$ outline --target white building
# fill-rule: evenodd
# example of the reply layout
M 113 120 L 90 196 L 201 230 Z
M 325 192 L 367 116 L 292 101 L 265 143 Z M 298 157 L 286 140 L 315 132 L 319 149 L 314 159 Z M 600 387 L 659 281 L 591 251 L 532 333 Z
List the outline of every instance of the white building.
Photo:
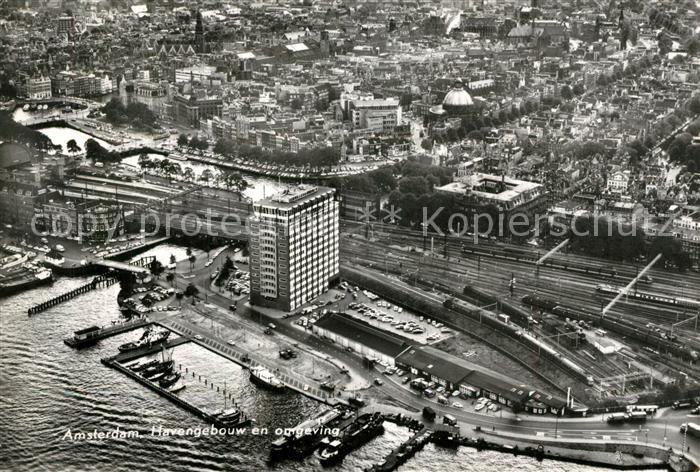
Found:
M 176 70 L 175 77 L 175 82 L 178 83 L 198 82 L 202 84 L 207 84 L 213 77 L 216 72 L 216 67 L 212 66 L 202 66 L 196 66 L 179 69 Z
M 629 185 L 630 177 L 630 171 L 626 170 L 624 171 L 619 171 L 614 173 L 608 177 L 606 186 L 608 191 L 614 193 L 626 193 Z
M 387 99 L 353 100 L 349 105 L 351 122 L 354 129 L 363 129 L 375 131 L 391 131 L 397 126 L 401 124 L 402 119 L 401 110 L 398 99 L 393 98 Z
M 288 311 L 292 311 L 326 291 L 331 283 L 339 275 L 339 208 L 335 196 L 335 189 L 301 185 L 270 198 L 257 202 L 253 205 L 254 215 L 249 219 L 251 291 L 250 300 L 252 304 Z

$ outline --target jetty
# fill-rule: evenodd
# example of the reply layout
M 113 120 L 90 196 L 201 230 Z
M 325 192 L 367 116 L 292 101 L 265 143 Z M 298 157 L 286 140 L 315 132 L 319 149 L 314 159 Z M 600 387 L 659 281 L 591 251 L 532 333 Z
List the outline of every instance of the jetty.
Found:
M 406 441 L 401 444 L 388 455 L 381 464 L 375 465 L 370 468 L 365 469 L 366 472 L 392 472 L 409 460 L 427 444 L 431 438 L 433 433 L 431 430 L 423 428 Z
M 155 392 L 171 401 L 182 408 L 190 412 L 195 414 L 207 422 L 208 424 L 223 428 L 238 428 L 247 426 L 251 424 L 251 419 L 247 417 L 241 412 L 241 420 L 233 426 L 221 421 L 214 415 L 174 394 L 166 389 L 134 372 L 115 360 L 116 356 L 111 358 L 105 358 L 101 359 L 102 363 L 119 371 L 130 377 Z
M 102 327 L 90 327 L 75 332 L 73 336 L 64 338 L 64 343 L 72 348 L 79 349 L 94 344 L 103 339 L 129 331 L 147 326 L 152 322 L 146 317 L 135 319 Z
M 118 282 L 115 274 L 104 274 L 96 277 L 90 282 L 79 287 L 33 306 L 28 309 L 28 317 L 46 310 L 78 296 L 89 292 L 99 288 L 108 287 Z

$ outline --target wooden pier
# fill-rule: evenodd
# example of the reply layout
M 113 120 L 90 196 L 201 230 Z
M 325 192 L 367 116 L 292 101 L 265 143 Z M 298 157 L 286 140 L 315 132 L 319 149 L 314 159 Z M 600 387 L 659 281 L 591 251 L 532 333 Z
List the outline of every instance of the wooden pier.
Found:
M 103 358 L 101 363 L 118 370 L 145 386 L 171 401 L 182 408 L 190 412 L 195 414 L 205 420 L 208 424 L 223 428 L 237 428 L 244 427 L 250 424 L 251 420 L 241 413 L 242 421 L 233 426 L 220 422 L 217 417 L 190 403 L 178 396 L 125 367 L 113 358 Z
M 114 274 L 104 274 L 96 277 L 90 282 L 63 294 L 57 296 L 49 300 L 40 303 L 28 309 L 28 316 L 44 311 L 66 301 L 70 300 L 78 296 L 89 292 L 98 288 L 108 287 L 118 282 L 118 280 Z
M 76 338 L 76 335 L 64 338 L 64 343 L 69 346 L 78 349 L 84 346 L 96 343 L 100 340 L 132 330 L 144 327 L 150 324 L 152 322 L 146 317 L 130 320 L 128 321 L 103 327 L 93 333 L 91 333 L 89 338 L 84 341 Z
M 429 442 L 433 433 L 431 430 L 423 428 L 405 442 L 401 444 L 389 454 L 381 464 L 375 465 L 370 468 L 364 469 L 368 472 L 392 472 L 409 460 Z

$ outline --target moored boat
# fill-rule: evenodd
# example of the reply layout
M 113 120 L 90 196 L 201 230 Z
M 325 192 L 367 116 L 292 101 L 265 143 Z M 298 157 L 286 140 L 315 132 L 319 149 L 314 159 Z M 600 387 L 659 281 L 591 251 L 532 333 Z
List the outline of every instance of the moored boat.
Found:
M 346 455 L 384 432 L 383 419 L 379 412 L 372 414 L 364 414 L 360 416 L 342 432 L 341 437 L 336 437 L 332 436 L 322 439 L 321 444 L 317 452 L 317 457 L 323 466 L 328 466 L 340 463 Z
M 325 411 L 313 418 L 305 421 L 296 426 L 289 432 L 277 438 L 270 446 L 270 456 L 272 460 L 281 460 L 289 458 L 293 458 L 299 460 L 304 458 L 313 452 L 317 447 L 320 441 L 321 431 L 337 420 L 342 419 L 342 411 L 335 409 Z
M 171 393 L 175 393 L 180 391 L 186 388 L 186 384 L 182 383 L 179 383 L 167 389 L 167 391 Z
M 171 360 L 162 362 L 158 362 L 157 364 L 147 368 L 143 371 L 142 376 L 148 378 L 150 378 L 159 373 L 171 370 L 173 366 L 174 362 Z
M 254 384 L 258 385 L 274 390 L 283 390 L 285 387 L 284 383 L 279 379 L 270 371 L 263 367 L 259 366 L 250 369 L 250 379 Z
M 169 387 L 176 383 L 180 378 L 181 374 L 177 372 L 166 375 L 161 380 L 160 378 L 159 385 L 160 387 L 165 388 Z
M 139 362 L 133 365 L 129 366 L 130 369 L 135 372 L 140 372 L 145 370 L 151 367 L 155 366 L 160 362 L 156 359 L 152 359 L 154 360 Z

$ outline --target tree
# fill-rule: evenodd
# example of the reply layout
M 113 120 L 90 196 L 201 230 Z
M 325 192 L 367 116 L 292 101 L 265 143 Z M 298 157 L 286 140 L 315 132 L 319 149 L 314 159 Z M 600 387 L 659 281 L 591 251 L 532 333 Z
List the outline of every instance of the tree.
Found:
M 189 141 L 188 136 L 184 134 L 180 134 L 178 137 L 177 142 L 178 146 L 183 147 L 189 146 L 188 145 Z
M 126 110 L 122 102 L 118 97 L 113 97 L 108 103 L 103 106 L 101 111 L 105 114 L 106 120 L 111 123 L 118 124 L 126 123 L 129 120 L 126 114 Z
M 690 99 L 688 104 L 688 108 L 692 113 L 696 114 L 700 114 L 700 94 L 695 94 Z
M 248 181 L 238 172 L 226 172 L 223 177 L 223 182 L 227 190 L 234 189 L 237 193 L 241 193 L 247 189 L 249 185 Z
M 164 269 L 163 265 L 156 259 L 154 259 L 150 265 L 149 268 L 152 275 L 157 279 L 159 278 L 162 273 L 163 273 Z
M 201 137 L 194 136 L 190 142 L 190 147 L 201 150 L 205 150 L 209 148 L 209 144 L 208 140 L 204 137 L 199 138 Z
M 118 153 L 114 153 L 109 151 L 103 147 L 94 139 L 90 138 L 85 142 L 86 150 L 86 158 L 105 163 L 113 162 L 117 161 L 121 158 Z
M 484 137 L 484 133 L 480 130 L 476 130 L 472 131 L 467 134 L 467 138 L 474 141 L 483 141 L 485 136 Z
M 403 177 L 399 182 L 399 189 L 401 193 L 406 194 L 413 194 L 417 196 L 429 193 L 432 189 L 431 186 L 425 177 L 419 176 L 414 177 Z
M 195 297 L 199 294 L 199 290 L 198 289 L 194 284 L 190 283 L 191 284 L 188 284 L 185 290 L 184 295 L 190 297 Z
M 689 55 L 694 56 L 700 54 L 700 35 L 696 35 L 688 39 L 686 43 L 686 49 Z
M 176 257 L 172 254 L 171 253 L 169 260 L 171 265 L 172 264 L 176 264 Z
M 570 86 L 566 85 L 564 85 L 561 89 L 560 93 L 562 98 L 566 100 L 570 100 L 573 98 L 574 94 Z
M 171 272 L 170 272 L 166 275 L 166 279 L 171 285 L 172 286 L 174 282 L 175 278 L 175 273 Z
M 394 189 L 397 184 L 396 179 L 391 168 L 386 167 L 375 170 L 368 175 L 373 182 L 376 188 L 380 192 L 388 192 Z
M 67 150 L 69 153 L 74 154 L 78 153 L 82 150 L 81 148 L 74 139 L 70 139 L 66 144 Z
M 193 181 L 195 176 L 193 169 L 190 167 L 185 167 L 183 171 L 183 178 L 188 181 Z
M 227 138 L 224 138 L 217 140 L 214 146 L 213 151 L 218 154 L 226 156 L 230 156 L 234 154 L 236 147 L 236 143 L 231 140 Z
M 188 259 L 190 263 L 190 271 L 192 271 L 194 267 L 194 265 L 196 261 L 196 256 L 194 255 L 190 255 Z
M 203 170 L 199 178 L 201 180 L 205 182 L 205 183 L 209 183 L 213 178 L 213 172 L 209 169 L 208 168 Z
M 301 109 L 302 105 L 302 102 L 300 98 L 296 97 L 290 103 L 290 105 L 293 110 L 297 110 Z
M 673 42 L 670 37 L 662 32 L 658 38 L 658 45 L 660 54 L 664 56 L 668 54 L 672 50 Z

